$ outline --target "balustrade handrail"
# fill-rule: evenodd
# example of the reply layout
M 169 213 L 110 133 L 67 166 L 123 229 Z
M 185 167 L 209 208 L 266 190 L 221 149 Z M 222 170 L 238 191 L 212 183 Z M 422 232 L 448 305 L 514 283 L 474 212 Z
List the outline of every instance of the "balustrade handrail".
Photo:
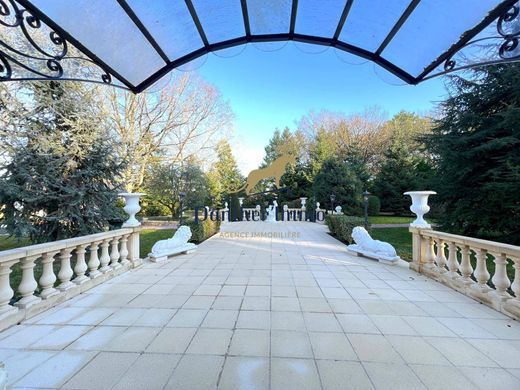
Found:
M 509 244 L 502 243 L 481 239 L 458 235 L 432 230 L 421 230 L 421 235 L 430 238 L 439 239 L 461 245 L 479 249 L 484 249 L 490 252 L 498 254 L 503 254 L 514 257 L 520 258 L 520 246 L 516 246 Z
M 139 256 L 139 237 L 140 227 L 136 226 L 51 242 L 12 249 L 0 252 L 0 330 L 32 316 L 58 303 L 71 298 L 106 280 L 141 264 Z M 10 275 L 15 268 L 21 273 L 21 279 L 16 278 L 11 280 Z M 13 301 L 15 290 L 18 294 Z M 14 280 L 19 281 L 13 286 Z
M 410 266 L 413 270 L 423 273 L 459 291 L 516 319 L 520 320 L 520 247 L 507 244 L 415 227 L 409 229 L 413 236 L 413 260 Z
M 46 253 L 79 246 L 120 236 L 133 233 L 134 229 L 130 228 L 124 228 L 83 236 L 70 238 L 46 243 L 37 244 L 1 251 L 0 252 L 0 263 L 34 255 Z

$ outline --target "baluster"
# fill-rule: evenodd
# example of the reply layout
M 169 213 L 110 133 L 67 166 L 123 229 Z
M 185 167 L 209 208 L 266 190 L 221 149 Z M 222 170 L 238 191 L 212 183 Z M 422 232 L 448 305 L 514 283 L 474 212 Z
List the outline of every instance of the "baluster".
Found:
M 120 253 L 121 259 L 121 265 L 125 265 L 130 263 L 130 262 L 127 257 L 129 253 L 127 244 L 129 235 L 127 234 L 121 238 L 121 249 Z
M 20 308 L 26 308 L 41 300 L 40 298 L 34 295 L 34 293 L 38 285 L 35 279 L 34 274 L 35 260 L 39 258 L 42 255 L 35 255 L 33 256 L 29 256 L 21 259 L 22 278 L 18 287 L 18 291 L 21 295 L 21 299 L 14 304 Z
M 440 272 L 442 273 L 446 272 L 446 268 L 445 267 L 447 262 L 444 249 L 445 245 L 444 240 L 440 239 L 436 239 L 437 247 L 437 251 L 435 261 Z
M 85 259 L 86 248 L 88 244 L 80 245 L 76 248 L 76 264 L 74 268 L 74 273 L 75 271 L 76 276 L 73 281 L 76 284 L 82 284 L 89 280 L 89 279 L 85 274 L 88 268 Z
M 90 244 L 89 249 L 89 254 L 90 252 L 88 265 L 89 271 L 89 277 L 92 279 L 101 276 L 101 272 L 98 269 L 100 262 L 98 256 L 98 249 L 100 242 L 94 242 Z
M 71 266 L 71 254 L 74 248 L 65 248 L 60 251 L 60 269 L 58 274 L 58 278 L 61 283 L 57 287 L 60 291 L 64 291 L 70 289 L 75 285 L 70 281 L 73 275 L 73 270 Z
M 54 272 L 53 264 L 55 259 L 54 260 L 54 256 L 60 251 L 54 251 L 54 252 L 43 253 L 42 264 L 42 274 L 39 280 L 39 284 L 41 288 L 40 297 L 43 299 L 47 299 L 50 297 L 59 293 L 59 291 L 54 288 L 54 284 L 56 280 L 56 276 Z
M 13 288 L 11 288 L 9 276 L 11 272 L 11 267 L 19 261 L 15 260 L 13 261 L 0 262 L 0 318 L 1 318 L 9 314 L 10 312 L 18 310 L 16 307 L 9 305 L 9 303 L 14 294 Z
M 511 283 L 507 275 L 507 266 L 508 262 L 505 254 L 501 253 L 501 254 L 494 255 L 495 272 L 492 278 L 492 281 L 495 287 L 497 294 L 508 299 L 510 296 L 507 292 L 507 290 L 511 284 Z
M 458 276 L 457 272 L 459 267 L 457 256 L 458 248 L 454 242 L 449 242 L 448 246 L 449 250 L 449 254 L 447 263 L 449 271 L 450 277 L 453 278 L 459 277 Z
M 434 266 L 434 261 L 436 256 L 435 253 L 435 242 L 433 238 L 432 237 L 428 237 L 429 243 L 426 253 L 426 258 L 425 267 L 429 268 L 433 268 Z
M 120 255 L 118 247 L 120 238 L 118 237 L 114 237 L 111 242 L 110 264 L 110 265 L 114 270 L 120 268 L 121 266 L 118 261 L 119 261 Z
M 520 259 L 518 258 L 510 258 L 513 262 L 513 266 L 515 270 L 513 283 L 511 284 L 511 288 L 515 296 L 515 299 L 517 302 L 520 301 Z M 1 306 L 0 308 L 0 313 L 1 311 Z M 1 300 L 0 303 L 1 305 Z
M 110 239 L 106 239 L 102 241 L 101 245 L 101 249 L 100 266 L 101 266 L 99 270 L 100 272 L 105 273 L 111 270 L 111 269 L 108 265 L 110 261 L 109 250 L 109 245 Z
M 476 256 L 477 262 L 475 271 L 474 275 L 478 282 L 478 286 L 484 289 L 487 289 L 487 282 L 490 277 L 490 275 L 487 269 L 487 262 L 486 264 L 487 256 L 487 251 L 484 249 L 476 249 Z
M 469 246 L 465 245 L 466 246 L 461 247 L 461 258 L 460 271 L 462 275 L 463 279 L 465 283 L 472 283 L 473 281 L 471 278 L 472 272 L 473 274 L 473 269 L 470 260 L 470 250 Z

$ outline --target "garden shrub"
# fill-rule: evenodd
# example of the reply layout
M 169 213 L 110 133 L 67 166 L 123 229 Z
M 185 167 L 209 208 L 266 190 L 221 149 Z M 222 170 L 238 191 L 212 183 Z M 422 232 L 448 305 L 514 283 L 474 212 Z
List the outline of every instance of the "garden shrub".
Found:
M 326 215 L 325 222 L 329 229 L 332 235 L 341 241 L 348 243 L 353 243 L 352 235 L 352 231 L 354 227 L 359 226 L 364 226 L 364 218 L 352 216 L 340 215 Z M 368 226 L 367 230 L 370 230 Z
M 192 235 L 190 242 L 201 243 L 215 234 L 219 232 L 220 226 L 221 221 L 213 221 L 208 218 L 207 219 L 196 224 L 195 221 L 186 221 L 182 223 L 187 226 L 191 229 Z
M 381 207 L 381 203 L 379 198 L 375 195 L 371 195 L 368 199 L 368 213 L 370 216 L 374 216 L 379 215 Z

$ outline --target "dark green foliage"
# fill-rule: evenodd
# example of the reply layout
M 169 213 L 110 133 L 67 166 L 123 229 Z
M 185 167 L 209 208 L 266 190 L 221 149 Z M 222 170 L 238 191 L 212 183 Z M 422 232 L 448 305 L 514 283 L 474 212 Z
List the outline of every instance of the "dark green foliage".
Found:
M 313 222 L 315 222 L 316 218 L 316 196 L 312 196 L 307 199 L 306 206 L 306 220 Z
M 381 199 L 381 210 L 388 212 L 403 213 L 409 208 L 410 200 L 403 193 L 407 191 L 421 190 L 419 177 L 416 170 L 417 162 L 413 157 L 410 157 L 408 150 L 402 147 L 392 147 L 385 155 L 385 159 L 375 180 L 373 186 L 374 193 Z
M 91 90 L 84 85 L 50 82 L 30 84 L 33 103 L 36 108 L 28 118 L 14 118 L 19 136 L 10 140 L 9 156 L 0 167 L 4 171 L 0 179 L 0 204 L 4 205 L 2 222 L 7 225 L 7 231 L 18 237 L 28 237 L 34 242 L 51 241 L 98 232 L 118 224 L 122 216 L 116 205 L 118 181 L 123 165 L 114 154 L 113 142 L 100 120 L 100 107 Z
M 399 213 L 407 212 L 410 204 L 409 198 L 402 194 L 407 191 L 428 189 L 428 181 L 432 174 L 432 165 L 429 155 L 426 151 L 421 137 L 429 132 L 431 128 L 431 121 L 412 113 L 401 111 L 385 124 L 390 137 L 388 146 L 383 153 L 380 166 L 372 186 L 373 193 L 380 198 L 382 211 Z
M 381 207 L 381 203 L 379 198 L 375 195 L 371 195 L 368 199 L 368 214 L 371 216 L 375 216 L 379 215 Z
M 306 197 L 312 188 L 312 181 L 310 180 L 311 174 L 311 169 L 308 164 L 302 162 L 298 160 L 295 165 L 291 164 L 288 165 L 284 174 L 281 179 L 281 188 L 283 189 L 279 194 L 278 204 L 282 204 L 302 197 Z
M 352 231 L 354 227 L 361 226 L 365 227 L 364 224 L 365 223 L 363 218 L 359 217 L 343 215 L 332 215 L 328 214 L 325 219 L 325 222 L 331 234 L 341 241 L 348 243 L 353 243 L 352 235 Z
M 237 195 L 232 195 L 231 198 L 231 203 L 229 207 L 230 217 L 230 221 L 241 221 L 242 219 L 240 203 Z
M 444 210 L 442 221 L 442 229 L 467 235 L 500 240 L 520 245 L 520 64 L 511 64 L 485 68 L 475 71 L 473 79 L 469 80 L 458 77 L 451 77 L 451 95 L 441 106 L 443 113 L 442 119 L 438 120 L 432 135 L 425 140 L 429 148 L 437 157 L 438 169 L 432 186 L 439 194 L 431 199 L 438 202 Z
M 363 211 L 362 200 L 362 183 L 352 168 L 348 164 L 336 159 L 329 159 L 324 161 L 323 165 L 315 178 L 313 187 L 315 196 L 321 204 L 321 207 L 330 206 L 330 195 L 333 194 L 336 196 L 335 201 L 335 205 L 340 205 L 344 213 L 348 214 L 361 215 Z
M 220 205 L 229 200 L 229 195 L 237 192 L 242 187 L 244 179 L 239 170 L 230 144 L 226 140 L 221 140 L 218 144 L 216 149 L 218 158 L 207 175 L 207 180 L 209 188 L 209 195 L 215 198 L 215 204 Z
M 188 161 L 181 165 L 165 164 L 155 165 L 150 168 L 145 182 L 146 194 L 145 201 L 146 209 L 146 215 L 163 215 L 166 210 L 174 219 L 180 217 L 180 193 L 184 191 L 183 208 L 185 210 L 203 206 L 208 198 L 208 185 L 206 176 L 198 164 L 193 161 Z
M 207 220 L 201 221 L 197 224 L 193 221 L 184 221 L 182 224 L 187 226 L 191 229 L 192 235 L 190 241 L 196 243 L 201 243 L 215 234 L 219 232 L 221 221 L 211 221 L 208 216 Z

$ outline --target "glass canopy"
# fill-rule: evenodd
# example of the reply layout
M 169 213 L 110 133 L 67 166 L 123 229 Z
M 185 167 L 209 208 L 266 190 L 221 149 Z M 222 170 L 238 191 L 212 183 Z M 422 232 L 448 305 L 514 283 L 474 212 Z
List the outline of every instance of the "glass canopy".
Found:
M 265 42 L 290 40 L 332 47 L 368 59 L 410 84 L 415 84 L 432 77 L 472 66 L 520 60 L 520 14 L 518 0 L 347 0 L 0 0 L 0 80 L 41 79 L 75 79 L 113 84 L 137 92 L 143 91 L 169 72 L 208 53 L 251 42 Z

